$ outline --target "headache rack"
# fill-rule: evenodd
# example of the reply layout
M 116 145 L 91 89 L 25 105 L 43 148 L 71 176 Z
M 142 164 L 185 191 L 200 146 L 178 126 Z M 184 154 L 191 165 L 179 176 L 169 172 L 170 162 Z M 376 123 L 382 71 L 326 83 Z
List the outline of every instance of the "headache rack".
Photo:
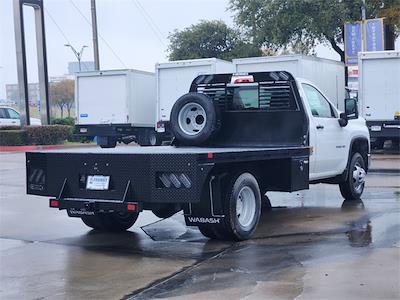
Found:
M 260 147 L 283 146 L 307 146 L 309 142 L 308 133 L 308 118 L 300 98 L 295 79 L 290 73 L 282 71 L 274 72 L 259 72 L 240 74 L 219 74 L 201 75 L 193 80 L 190 91 L 205 94 L 215 102 L 221 113 L 221 127 L 218 133 L 206 146 L 251 146 Z
M 265 111 L 291 111 L 299 109 L 294 91 L 295 89 L 295 81 L 291 74 L 283 71 L 278 72 L 261 72 L 244 74 L 243 77 L 252 78 L 253 82 L 232 83 L 232 77 L 240 78 L 241 75 L 231 74 L 203 75 L 198 76 L 193 82 L 191 88 L 191 92 L 201 93 L 206 95 L 216 102 L 221 111 L 230 111 L 247 110 L 239 105 L 235 105 L 235 92 L 241 89 L 252 89 L 257 91 L 258 103 L 257 107 L 251 107 L 251 109 L 259 109 Z

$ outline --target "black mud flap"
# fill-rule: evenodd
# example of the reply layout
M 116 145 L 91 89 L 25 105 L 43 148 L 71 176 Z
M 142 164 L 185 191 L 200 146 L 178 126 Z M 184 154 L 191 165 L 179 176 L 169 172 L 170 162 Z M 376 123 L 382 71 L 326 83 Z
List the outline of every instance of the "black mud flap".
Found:
M 184 210 L 185 222 L 187 226 L 196 226 L 208 224 L 211 225 L 215 225 L 222 224 L 225 217 L 224 213 L 222 200 L 223 198 L 221 186 L 223 181 L 226 174 L 215 176 L 210 177 L 206 187 L 204 187 L 201 198 L 201 201 L 198 203 L 192 203 L 186 204 Z

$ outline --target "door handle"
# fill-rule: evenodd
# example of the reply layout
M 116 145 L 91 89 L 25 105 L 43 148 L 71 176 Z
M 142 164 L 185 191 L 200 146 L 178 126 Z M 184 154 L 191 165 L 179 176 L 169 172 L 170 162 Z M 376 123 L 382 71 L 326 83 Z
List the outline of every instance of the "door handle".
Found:
M 316 129 L 324 129 L 324 126 L 319 124 L 319 125 L 316 126 Z

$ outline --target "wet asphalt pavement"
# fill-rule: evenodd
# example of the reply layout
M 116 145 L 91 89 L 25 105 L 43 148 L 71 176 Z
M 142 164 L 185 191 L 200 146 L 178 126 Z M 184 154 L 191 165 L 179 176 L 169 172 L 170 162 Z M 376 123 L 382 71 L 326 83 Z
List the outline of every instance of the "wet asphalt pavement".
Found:
M 262 220 L 253 240 L 237 243 L 219 242 L 206 239 L 194 228 L 186 228 L 181 213 L 162 221 L 149 212 L 141 213 L 137 223 L 128 232 L 119 234 L 106 234 L 92 231 L 76 218 L 68 218 L 65 212 L 48 208 L 48 198 L 25 195 L 25 183 L 24 154 L 0 154 L 0 299 L 142 299 L 155 298 L 192 299 L 329 299 L 400 299 L 400 174 L 369 174 L 362 202 L 355 203 L 343 201 L 336 186 L 324 185 L 312 186 L 310 191 L 289 194 L 279 193 L 268 193 L 274 210 L 262 212 Z

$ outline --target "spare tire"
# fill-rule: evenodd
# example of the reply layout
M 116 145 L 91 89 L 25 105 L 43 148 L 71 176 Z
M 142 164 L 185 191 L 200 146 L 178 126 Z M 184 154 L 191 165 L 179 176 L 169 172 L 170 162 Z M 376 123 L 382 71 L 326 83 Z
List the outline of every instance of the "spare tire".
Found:
M 220 120 L 218 108 L 212 99 L 206 95 L 198 93 L 187 93 L 179 98 L 175 103 L 171 111 L 171 115 L 170 119 L 171 129 L 176 139 L 180 144 L 197 146 L 202 144 L 209 140 L 219 129 Z

